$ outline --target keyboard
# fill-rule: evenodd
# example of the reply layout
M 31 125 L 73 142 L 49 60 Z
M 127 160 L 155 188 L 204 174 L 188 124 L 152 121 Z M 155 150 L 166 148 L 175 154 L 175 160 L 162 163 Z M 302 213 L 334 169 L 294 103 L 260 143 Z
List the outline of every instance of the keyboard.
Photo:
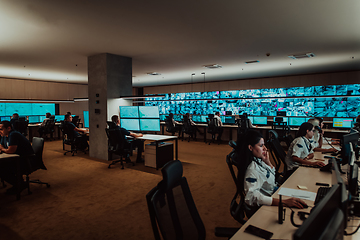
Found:
M 320 166 L 316 165 L 309 165 L 303 164 L 299 164 L 299 166 L 303 167 L 316 168 L 320 168 Z
M 321 199 L 330 191 L 331 187 L 319 187 L 317 193 L 314 203 L 315 206 L 318 202 L 320 202 Z

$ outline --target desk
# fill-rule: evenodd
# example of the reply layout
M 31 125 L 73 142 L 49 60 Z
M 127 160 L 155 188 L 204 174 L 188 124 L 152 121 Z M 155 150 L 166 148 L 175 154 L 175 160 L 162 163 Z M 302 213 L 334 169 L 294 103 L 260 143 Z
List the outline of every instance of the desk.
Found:
M 291 211 L 287 208 L 286 212 L 284 224 L 278 224 L 278 207 L 274 206 L 262 206 L 240 229 L 230 240 L 250 239 L 262 239 L 243 231 L 250 224 L 274 233 L 272 239 L 292 239 L 292 235 L 298 229 L 292 225 L 290 221 L 290 215 Z M 315 168 L 299 167 L 281 187 L 297 189 L 297 185 L 307 186 L 307 191 L 316 192 L 319 187 L 315 185 L 316 182 L 331 183 L 331 174 L 327 172 L 322 172 Z M 344 236 L 344 239 L 360 239 L 360 232 L 359 232 L 351 236 Z M 307 200 L 303 200 L 309 205 L 309 209 L 301 209 L 301 211 L 305 211 L 310 212 L 313 201 Z M 360 220 L 353 220 L 348 226 L 359 225 Z M 295 223 L 301 224 L 301 220 L 295 217 Z M 347 232 L 352 232 L 356 229 L 347 227 Z M 278 198 L 278 193 L 280 189 L 273 194 L 273 197 Z M 300 209 L 292 209 L 295 211 L 299 211 Z M 289 197 L 283 196 L 284 200 Z
M 20 171 L 21 170 L 20 165 L 20 159 L 21 159 L 19 155 L 17 154 L 13 154 L 1 153 L 0 156 L 0 168 L 1 166 L 1 162 L 14 161 L 16 162 L 16 173 L 18 184 L 19 187 L 21 185 L 19 184 L 23 181 L 22 179 L 22 175 Z M 20 192 L 18 192 L 16 196 L 18 201 L 20 198 Z
M 175 160 L 178 160 L 178 137 L 176 136 L 161 135 L 149 134 L 143 134 L 143 136 L 141 137 L 137 137 L 137 139 L 146 140 L 154 141 L 155 142 L 156 150 L 159 146 L 159 142 L 171 141 L 175 140 Z
M 31 143 L 33 136 L 33 131 L 36 131 L 36 133 L 38 129 L 41 125 L 41 123 L 31 123 L 33 124 L 28 124 L 29 132 L 29 140 Z M 60 127 L 61 123 L 59 122 L 55 122 L 55 128 L 57 128 L 57 136 L 59 140 L 61 135 Z

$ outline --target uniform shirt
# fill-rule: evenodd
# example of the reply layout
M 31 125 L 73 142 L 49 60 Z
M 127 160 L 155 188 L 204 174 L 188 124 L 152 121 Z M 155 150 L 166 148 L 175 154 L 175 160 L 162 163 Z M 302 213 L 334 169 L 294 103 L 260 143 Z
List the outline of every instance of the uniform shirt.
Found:
M 16 131 L 13 130 L 10 132 L 8 137 L 4 136 L 1 139 L 1 144 L 4 148 L 8 149 L 9 146 L 17 146 L 15 153 L 21 156 L 26 156 L 34 153 L 33 149 L 28 139 L 20 133 Z
M 289 148 L 286 156 L 285 161 L 287 165 L 287 170 L 291 170 L 294 168 L 299 166 L 299 163 L 293 161 L 292 156 L 295 156 L 300 158 L 303 159 L 313 152 L 314 147 L 318 143 L 314 140 L 310 140 L 305 137 L 299 137 L 295 139 L 294 139 Z
M 43 127 L 46 125 L 47 121 L 51 120 L 49 119 L 51 118 L 45 118 L 41 124 L 42 128 Z
M 272 205 L 272 199 L 271 195 L 276 191 L 277 187 L 275 180 L 275 167 L 272 168 L 265 163 L 259 158 L 255 158 L 249 165 L 246 171 L 244 180 L 245 203 L 251 206 Z
M 218 119 L 217 120 L 217 125 L 218 123 L 217 127 L 219 127 L 223 126 L 223 124 L 220 117 L 216 115 L 214 115 L 214 118 Z
M 77 127 L 71 122 L 66 121 L 63 123 L 67 125 L 66 126 L 69 131 L 73 131 L 74 138 L 75 137 L 80 136 L 80 135 L 77 131 L 73 130 Z
M 130 132 L 124 128 L 120 127 L 121 126 L 116 126 L 116 129 L 119 129 L 121 133 L 125 138 L 126 140 L 126 136 L 130 136 Z

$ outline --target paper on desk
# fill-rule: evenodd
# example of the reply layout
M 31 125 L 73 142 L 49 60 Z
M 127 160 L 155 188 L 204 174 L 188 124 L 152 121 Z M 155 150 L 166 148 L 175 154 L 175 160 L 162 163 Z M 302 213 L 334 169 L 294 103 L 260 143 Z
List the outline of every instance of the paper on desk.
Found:
M 278 194 L 281 195 L 286 196 L 299 198 L 308 200 L 315 201 L 316 195 L 316 193 L 308 191 L 300 190 L 295 189 L 287 188 L 282 187 L 279 192 Z

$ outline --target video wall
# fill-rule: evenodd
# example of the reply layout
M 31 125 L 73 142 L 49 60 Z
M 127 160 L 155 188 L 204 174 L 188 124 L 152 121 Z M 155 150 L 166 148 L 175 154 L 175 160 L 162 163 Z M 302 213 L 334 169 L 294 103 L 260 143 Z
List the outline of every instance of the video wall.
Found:
M 55 115 L 55 104 L 51 103 L 0 103 L 0 116 L 11 116 L 15 113 L 17 113 L 21 116 L 27 116 L 44 115 L 48 112 L 52 114 L 53 115 Z
M 201 92 L 175 93 L 167 94 L 162 98 L 149 96 L 145 101 L 145 106 L 158 106 L 160 114 L 183 114 L 187 113 L 199 115 L 204 115 L 211 114 L 218 111 L 225 115 L 236 115 L 246 113 L 252 116 L 273 116 L 282 115 L 286 116 L 323 117 L 357 117 L 360 113 L 360 84 L 351 84 L 349 85 L 338 85 L 284 88 L 262 89 L 223 91 Z
M 131 131 L 160 131 L 160 121 L 159 110 L 157 106 L 119 106 L 120 114 L 120 125 L 121 127 Z

